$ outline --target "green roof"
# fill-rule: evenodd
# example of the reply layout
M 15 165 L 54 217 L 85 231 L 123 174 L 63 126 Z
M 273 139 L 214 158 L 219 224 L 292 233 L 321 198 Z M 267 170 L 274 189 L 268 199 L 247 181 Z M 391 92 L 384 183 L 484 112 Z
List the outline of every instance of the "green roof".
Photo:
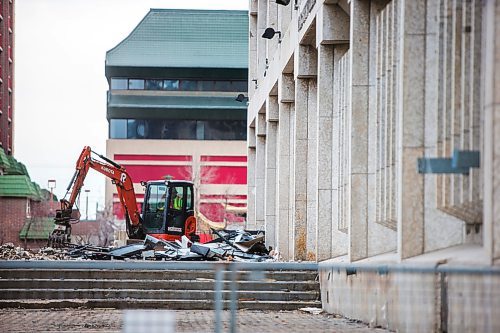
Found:
M 21 170 L 22 174 L 28 176 L 29 178 L 29 174 L 28 171 L 26 167 L 22 162 L 18 162 L 19 167 Z
M 5 168 L 6 174 L 13 175 L 27 175 L 29 178 L 26 168 L 23 163 L 18 162 L 12 155 L 8 155 L 10 156 L 7 156 L 9 160 L 9 167 Z
M 4 151 L 0 146 L 0 168 L 6 168 L 10 167 L 9 159 L 7 155 L 6 155 Z
M 152 9 L 130 34 L 115 47 L 106 53 L 106 66 L 153 67 L 181 67 L 204 68 L 248 68 L 248 12 L 244 11 L 156 9 Z
M 54 220 L 51 218 L 43 217 L 41 218 L 36 218 L 26 219 L 22 229 L 19 233 L 19 239 L 48 239 L 49 234 L 51 233 L 54 228 Z
M 32 182 L 32 184 L 36 194 L 36 200 L 43 200 L 45 199 L 43 195 L 41 187 L 38 184 L 34 182 Z
M 35 200 L 40 200 L 41 196 L 39 192 L 35 186 L 27 175 L 4 175 L 0 177 L 0 197 L 24 197 L 29 198 Z

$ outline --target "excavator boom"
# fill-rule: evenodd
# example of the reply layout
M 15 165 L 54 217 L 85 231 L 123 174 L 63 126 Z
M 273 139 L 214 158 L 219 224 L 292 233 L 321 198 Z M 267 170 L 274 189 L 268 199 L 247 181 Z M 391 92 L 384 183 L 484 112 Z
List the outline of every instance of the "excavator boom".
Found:
M 77 198 L 80 193 L 89 170 L 93 169 L 111 179 L 112 183 L 116 185 L 119 199 L 124 211 L 127 226 L 127 230 L 130 238 L 145 238 L 143 230 L 141 217 L 138 208 L 132 180 L 125 168 L 101 155 L 92 152 L 91 148 L 86 145 L 83 149 L 77 161 L 75 173 L 67 189 L 67 195 L 71 191 L 68 199 L 64 198 L 60 200 L 60 209 L 56 210 L 55 227 L 49 238 L 49 245 L 63 244 L 70 241 L 71 231 L 71 222 L 79 219 L 79 214 L 75 212 L 74 208 Z M 97 155 L 102 161 L 93 158 L 92 154 Z

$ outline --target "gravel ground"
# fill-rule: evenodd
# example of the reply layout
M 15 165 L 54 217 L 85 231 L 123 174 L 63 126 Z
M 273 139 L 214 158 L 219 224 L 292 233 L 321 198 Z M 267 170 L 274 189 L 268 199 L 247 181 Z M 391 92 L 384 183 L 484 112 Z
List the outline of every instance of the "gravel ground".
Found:
M 137 312 L 111 309 L 56 309 L 48 310 L 0 309 L 0 332 L 122 332 L 122 328 L 125 314 L 129 316 L 137 315 L 137 322 L 143 321 L 147 322 L 147 328 L 142 332 L 157 332 L 151 327 L 152 319 L 150 313 L 148 319 Z M 389 332 L 381 329 L 369 328 L 365 324 L 327 314 L 321 314 L 315 315 L 298 311 L 257 311 L 239 310 L 237 316 L 237 333 L 263 333 L 270 332 L 274 333 L 297 332 L 305 333 L 328 332 Z M 176 327 L 175 332 L 187 332 L 191 333 L 214 332 L 214 311 L 168 311 L 175 316 Z M 229 332 L 229 312 L 224 310 L 222 332 Z M 138 333 L 142 330 L 134 329 L 129 332 Z M 171 332 L 169 329 L 161 332 Z

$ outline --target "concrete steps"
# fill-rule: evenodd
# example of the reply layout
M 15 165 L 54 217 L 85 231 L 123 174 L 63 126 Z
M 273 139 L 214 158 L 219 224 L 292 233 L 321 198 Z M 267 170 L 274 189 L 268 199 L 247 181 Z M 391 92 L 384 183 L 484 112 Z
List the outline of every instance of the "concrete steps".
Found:
M 176 290 L 215 290 L 215 280 L 201 279 L 189 280 L 148 280 L 146 287 L 142 280 L 90 279 L 0 279 L 0 290 L 9 289 L 29 289 L 33 288 L 40 289 L 89 289 L 93 288 L 112 289 L 143 289 L 147 287 L 147 289 L 163 290 L 167 289 Z M 269 279 L 266 281 L 239 281 L 237 285 L 240 291 L 251 291 L 288 292 L 293 291 L 300 292 L 317 290 L 317 283 L 314 281 L 278 281 Z M 224 288 L 229 289 L 229 281 L 224 281 Z
M 50 269 L 42 268 L 0 269 L 0 308 L 20 307 L 25 308 L 55 308 L 76 307 L 99 308 L 149 308 L 209 310 L 214 308 L 215 288 L 215 274 L 213 270 L 165 269 L 154 268 L 145 270 L 129 269 Z M 321 307 L 319 286 L 316 270 L 299 270 L 267 269 L 259 272 L 241 271 L 236 272 L 236 282 L 238 293 L 238 308 L 258 310 L 292 310 L 304 307 Z M 229 308 L 230 290 L 230 272 L 225 272 L 224 276 L 222 297 L 225 308 Z

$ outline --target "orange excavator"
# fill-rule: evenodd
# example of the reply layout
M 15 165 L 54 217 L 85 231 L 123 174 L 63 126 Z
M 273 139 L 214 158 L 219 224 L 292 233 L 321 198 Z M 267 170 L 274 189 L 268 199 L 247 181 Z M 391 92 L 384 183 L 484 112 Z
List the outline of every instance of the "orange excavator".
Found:
M 194 215 L 194 197 L 193 183 L 189 181 L 167 180 L 149 181 L 145 182 L 141 181 L 141 185 L 145 187 L 145 194 L 141 213 L 138 207 L 132 179 L 123 166 L 103 156 L 92 151 L 90 147 L 85 146 L 76 163 L 76 170 L 71 180 L 64 198 L 60 200 L 60 209 L 56 210 L 54 231 L 50 234 L 48 242 L 50 246 L 61 246 L 71 241 L 71 224 L 77 222 L 80 217 L 79 209 L 74 209 L 76 200 L 82 188 L 89 169 L 93 169 L 111 179 L 112 184 L 116 185 L 118 195 L 124 214 L 127 233 L 130 239 L 144 239 L 146 235 L 170 241 L 179 239 L 184 235 L 193 240 L 197 240 L 196 229 L 196 219 Z M 93 155 L 97 156 L 101 160 L 95 159 Z M 65 199 L 69 192 L 69 198 Z

